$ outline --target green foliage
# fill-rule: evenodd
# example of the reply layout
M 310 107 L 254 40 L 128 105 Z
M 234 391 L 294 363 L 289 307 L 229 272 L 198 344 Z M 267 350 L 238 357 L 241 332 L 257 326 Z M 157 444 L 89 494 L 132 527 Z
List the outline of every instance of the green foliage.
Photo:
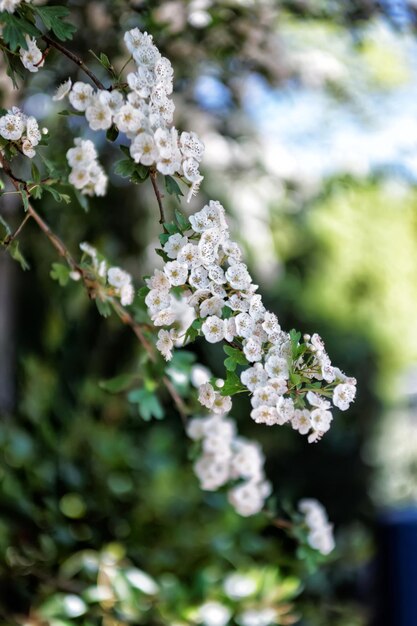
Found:
M 249 364 L 244 354 L 240 349 L 234 348 L 226 344 L 223 348 L 224 352 L 229 356 L 225 359 L 224 364 L 227 370 L 231 372 L 235 371 L 238 365 L 244 366 L 248 366 Z
M 0 23 L 4 24 L 2 32 L 2 38 L 9 47 L 12 53 L 21 47 L 27 49 L 25 35 L 32 37 L 40 37 L 41 33 L 33 23 L 18 13 L 14 14 L 11 14 L 6 11 L 4 12 L 0 12 Z
M 70 275 L 71 271 L 68 266 L 56 262 L 52 264 L 52 269 L 50 273 L 51 278 L 59 282 L 60 286 L 65 287 L 68 283 L 70 279 Z
M 70 13 L 67 7 L 61 6 L 41 6 L 31 5 L 31 9 L 39 16 L 46 28 L 48 30 L 52 31 L 55 36 L 60 40 L 63 41 L 72 39 L 74 33 L 77 29 L 75 25 L 66 21 L 66 19 Z
M 173 195 L 176 197 L 177 201 L 180 201 L 180 197 L 184 195 L 181 190 L 178 184 L 174 178 L 168 175 L 166 175 L 165 177 L 164 175 L 165 183 L 165 187 L 168 194 Z M 187 222 L 183 219 L 183 223 Z
M 145 387 L 138 389 L 132 390 L 128 395 L 129 402 L 133 404 L 137 404 L 138 411 L 143 420 L 148 421 L 153 417 L 157 419 L 163 419 L 165 415 L 164 409 L 155 393 L 154 385 L 150 385 L 150 388 Z

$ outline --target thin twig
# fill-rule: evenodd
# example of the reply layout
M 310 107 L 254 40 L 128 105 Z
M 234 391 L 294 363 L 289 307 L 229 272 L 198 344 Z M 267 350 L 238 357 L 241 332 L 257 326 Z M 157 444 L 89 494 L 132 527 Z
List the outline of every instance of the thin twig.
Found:
M 151 169 L 150 172 L 150 177 L 151 181 L 157 201 L 159 209 L 160 214 L 160 218 L 159 222 L 162 226 L 165 222 L 164 210 L 162 202 L 162 196 L 157 183 L 157 174 L 155 170 Z
M 4 245 L 6 248 L 10 246 L 13 242 L 14 240 L 18 238 L 25 225 L 27 222 L 32 216 L 30 213 L 28 213 L 14 233 L 8 236 L 4 241 Z
M 78 272 L 81 278 L 90 298 L 95 298 L 96 285 L 77 263 L 64 243 L 51 229 L 45 221 L 38 213 L 28 200 L 27 209 L 28 217 L 32 217 L 57 251 L 66 261 L 73 271 Z M 143 333 L 141 327 L 124 307 L 115 300 L 111 298 L 111 304 L 113 309 L 123 323 L 130 327 L 149 356 L 154 363 L 157 357 L 153 347 L 146 338 Z M 162 382 L 170 395 L 177 409 L 184 424 L 186 423 L 187 415 L 187 408 L 174 386 L 167 376 L 163 376 Z M 22 183 L 13 173 L 8 163 L 0 152 L 0 161 L 4 171 L 10 179 L 17 191 Z M 30 195 L 27 189 L 27 185 L 24 182 L 24 191 L 29 199 Z
M 73 62 L 84 71 L 85 75 L 86 73 L 94 83 L 101 91 L 106 89 L 104 85 L 88 67 L 81 58 L 76 55 L 60 43 L 56 41 L 47 35 L 43 35 L 44 41 L 51 47 L 53 47 L 69 58 Z

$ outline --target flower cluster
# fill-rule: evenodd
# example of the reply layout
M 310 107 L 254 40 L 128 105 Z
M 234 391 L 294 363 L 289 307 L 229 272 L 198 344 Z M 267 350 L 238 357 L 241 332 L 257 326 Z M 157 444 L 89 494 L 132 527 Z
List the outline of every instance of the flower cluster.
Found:
M 5 11 L 9 13 L 14 13 L 14 12 L 19 6 L 22 2 L 22 0 L 0 0 L 0 11 Z M 25 2 L 29 3 L 32 1 L 30 0 L 25 0 Z
M 106 192 L 107 188 L 108 179 L 103 169 L 97 160 L 97 152 L 93 143 L 91 140 L 84 140 L 76 137 L 74 141 L 75 147 L 69 149 L 66 154 L 67 161 L 72 169 L 69 178 L 69 182 L 84 195 L 93 196 L 104 196 Z
M 91 130 L 109 129 L 113 125 L 130 139 L 130 153 L 135 162 L 147 166 L 153 166 L 164 175 L 180 175 L 190 187 L 190 194 L 197 191 L 202 179 L 199 169 L 205 146 L 194 132 L 184 132 L 179 136 L 177 129 L 172 125 L 175 106 L 169 97 L 173 89 L 173 71 L 170 61 L 161 55 L 158 49 L 153 43 L 152 36 L 136 28 L 127 32 L 124 39 L 136 65 L 136 71 L 127 75 L 128 92 L 126 96 L 117 89 L 95 91 L 91 85 L 81 82 L 76 82 L 69 93 L 69 99 L 72 105 L 77 111 L 84 112 Z
M 242 251 L 230 238 L 224 209 L 219 202 L 213 201 L 189 218 L 189 224 L 170 235 L 162 235 L 164 243 L 162 255 L 166 261 L 162 271 L 157 270 L 147 283 L 150 290 L 146 297 L 145 302 L 154 325 L 163 327 L 158 336 L 166 338 L 164 357 L 170 358 L 168 335 L 175 322 L 171 301 L 180 294 L 193 307 L 200 324 L 199 331 L 209 343 L 226 342 L 239 354 L 239 364 L 246 364 L 240 375 L 241 387 L 251 392 L 251 417 L 256 422 L 267 426 L 289 424 L 301 434 L 307 435 L 310 442 L 318 441 L 329 429 L 332 420 L 331 403 L 345 411 L 354 399 L 356 391 L 356 380 L 346 376 L 337 368 L 332 366 L 321 339 L 317 334 L 304 336 L 304 341 L 300 343 L 301 336 L 293 331 L 289 333 L 283 331 L 276 315 L 266 309 L 246 266 L 242 261 Z M 224 390 L 217 391 L 208 383 L 201 388 L 199 401 L 210 411 L 228 412 L 231 407 L 231 400 Z
M 41 132 L 37 120 L 32 116 L 26 116 L 18 107 L 14 107 L 0 118 L 0 135 L 5 139 L 12 142 L 19 151 L 29 158 L 33 158 L 36 154 L 35 148 L 39 143 L 41 139 Z
M 298 507 L 300 512 L 305 516 L 304 521 L 309 530 L 307 538 L 308 543 L 313 549 L 318 550 L 321 554 L 326 555 L 333 551 L 335 544 L 333 534 L 333 526 L 329 522 L 325 508 L 315 499 L 302 499 L 299 503 Z
M 96 298 L 105 302 L 108 298 L 113 297 L 119 298 L 122 305 L 125 306 L 132 304 L 134 297 L 134 289 L 131 275 L 119 267 L 108 267 L 107 262 L 98 253 L 96 249 L 86 242 L 80 244 L 81 251 L 89 258 L 88 271 L 94 274 L 90 277 L 98 281 L 102 289 L 96 292 Z M 76 280 L 79 279 L 79 275 L 75 272 L 71 277 Z
M 263 467 L 264 463 L 264 457 L 259 445 L 244 438 L 237 436 L 235 421 L 219 413 L 202 418 L 192 418 L 187 427 L 187 433 L 190 438 L 201 443 L 201 455 L 194 465 L 194 470 L 199 480 L 202 490 L 214 491 L 229 483 L 228 500 L 241 516 L 251 516 L 262 510 L 265 500 L 271 494 L 271 484 L 265 480 Z
M 33 73 L 37 72 L 44 64 L 45 60 L 44 56 L 42 52 L 37 45 L 36 38 L 30 38 L 27 34 L 25 37 L 27 46 L 27 50 L 21 47 L 19 52 L 21 60 L 23 65 L 28 71 Z

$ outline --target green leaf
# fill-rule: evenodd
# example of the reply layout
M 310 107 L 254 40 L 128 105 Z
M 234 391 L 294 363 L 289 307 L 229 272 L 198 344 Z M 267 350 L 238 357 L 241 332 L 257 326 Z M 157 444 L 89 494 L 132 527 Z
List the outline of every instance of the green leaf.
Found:
M 99 387 L 105 391 L 115 394 L 124 391 L 130 387 L 135 379 L 137 378 L 136 374 L 129 373 L 127 374 L 121 374 L 113 378 L 108 380 L 104 380 L 99 382 Z
M 53 186 L 47 185 L 42 185 L 42 189 L 52 195 L 55 201 L 59 202 L 59 203 L 63 201 L 67 204 L 71 203 L 71 199 L 69 195 L 67 194 L 63 194 L 57 191 Z
M 155 251 L 157 255 L 161 257 L 165 262 L 169 262 L 171 260 L 168 256 L 164 251 L 160 249 L 156 249 Z
M 100 314 L 101 315 L 106 318 L 110 316 L 112 309 L 110 303 L 106 301 L 101 300 L 97 297 L 95 301 L 98 310 Z
M 74 194 L 78 202 L 81 207 L 86 213 L 89 212 L 89 202 L 88 197 L 84 194 L 82 194 L 79 190 L 75 189 L 74 190 Z
M 20 264 L 21 268 L 25 271 L 30 269 L 30 265 L 25 258 L 20 249 L 19 242 L 15 240 L 8 246 L 8 250 L 12 258 Z
M 60 263 L 56 262 L 52 264 L 52 269 L 50 273 L 51 278 L 59 282 L 60 286 L 64 287 L 67 285 L 70 278 L 70 273 L 71 271 L 69 267 Z
M 187 330 L 185 334 L 184 343 L 188 342 L 187 341 L 191 342 L 195 341 L 198 336 L 199 336 L 199 332 L 203 323 L 201 319 L 196 319 L 192 323 Z
M 75 25 L 74 25 L 63 20 L 71 13 L 65 6 L 36 6 L 32 5 L 32 9 L 37 13 L 44 24 L 47 30 L 52 30 L 56 37 L 62 41 L 68 40 L 72 39 L 74 33 L 77 29 Z
M 155 393 L 145 388 L 135 389 L 128 394 L 128 401 L 138 405 L 138 411 L 140 415 L 145 421 L 149 421 L 153 417 L 157 419 L 162 419 L 164 416 L 164 410 Z
M 41 179 L 39 170 L 34 162 L 32 160 L 31 169 L 32 181 L 36 184 L 40 183 L 40 181 Z
M 63 116 L 84 116 L 84 113 L 79 111 L 73 110 L 70 111 L 65 109 L 63 110 L 58 112 L 58 115 Z
M 231 396 L 238 393 L 247 391 L 246 387 L 242 385 L 242 384 L 238 376 L 234 372 L 228 371 L 224 386 L 219 390 L 222 396 Z
M 114 142 L 118 138 L 119 132 L 118 128 L 113 124 L 107 131 L 106 133 L 106 137 L 108 141 Z
M 175 212 L 175 217 L 178 225 L 181 231 L 184 232 L 190 229 L 191 225 L 188 219 L 183 213 L 176 209 Z
M 0 12 L 0 22 L 4 25 L 2 33 L 2 38 L 9 47 L 12 53 L 20 47 L 27 49 L 27 44 L 25 38 L 26 34 L 39 39 L 42 33 L 37 29 L 35 25 L 18 14 L 11 14 L 7 12 Z
M 165 185 L 167 193 L 171 195 L 175 195 L 178 201 L 179 201 L 180 197 L 184 195 L 175 179 L 168 175 L 166 175 L 165 178 Z
M 27 212 L 29 208 L 29 204 L 28 197 L 26 190 L 24 188 L 23 184 L 19 184 L 19 190 L 22 200 L 25 212 Z
M 227 370 L 231 372 L 235 371 L 237 365 L 247 365 L 249 364 L 247 360 L 242 351 L 236 348 L 226 345 L 223 348 L 224 352 L 229 356 L 225 359 L 224 364 Z
M 164 225 L 163 225 L 166 231 L 169 235 L 175 234 L 179 232 L 178 229 L 177 225 L 174 223 L 164 223 Z
M 130 159 L 123 159 L 116 162 L 114 168 L 115 173 L 120 176 L 124 178 L 130 178 L 133 174 L 135 170 L 136 165 L 134 161 Z

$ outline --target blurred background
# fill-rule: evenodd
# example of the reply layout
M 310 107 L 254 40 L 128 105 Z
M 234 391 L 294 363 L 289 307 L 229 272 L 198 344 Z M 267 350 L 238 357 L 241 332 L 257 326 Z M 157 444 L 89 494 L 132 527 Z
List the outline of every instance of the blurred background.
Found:
M 417 491 L 417 3 L 410 0 L 252 0 L 80 1 L 66 1 L 79 28 L 71 45 L 102 77 L 105 73 L 88 51 L 105 52 L 119 69 L 128 57 L 122 43 L 123 31 L 137 26 L 152 33 L 159 48 L 175 67 L 176 127 L 197 132 L 206 144 L 201 192 L 185 210 L 197 210 L 210 198 L 221 200 L 228 212 L 233 236 L 241 243 L 267 306 L 278 314 L 282 327 L 321 333 L 333 362 L 358 379 L 358 399 L 348 413 L 337 415 L 330 433 L 314 447 L 288 428 L 272 432 L 250 426 L 246 401 L 235 402 L 234 413 L 242 433 L 261 440 L 278 503 L 314 496 L 324 503 L 335 526 L 338 547 L 331 561 L 314 573 L 294 560 L 295 545 L 277 529 L 264 529 L 261 520 L 237 518 L 222 496 L 199 491 L 179 419 L 172 408 L 164 421 L 144 423 L 128 390 L 113 391 L 105 381 L 123 373 L 140 372 L 139 349 L 115 318 L 102 319 L 76 282 L 63 289 L 49 277 L 55 253 L 30 223 L 24 230 L 19 246 L 31 268 L 24 270 L 2 251 L 0 255 L 0 483 L 0 614 L 2 625 L 188 624 L 204 621 L 194 613 L 206 599 L 225 602 L 222 580 L 232 571 L 252 572 L 279 591 L 277 623 L 313 626 L 417 625 L 408 597 L 389 596 L 397 619 L 377 614 L 382 602 L 377 580 L 390 568 L 393 582 L 404 565 L 391 537 L 405 524 L 417 536 L 414 508 Z M 157 209 L 148 184 L 133 187 L 111 172 L 120 152 L 99 133 L 92 134 L 80 117 L 56 117 L 62 106 L 50 100 L 56 86 L 69 76 L 85 80 L 66 59 L 57 60 L 52 52 L 41 72 L 27 78 L 23 90 L 13 92 L 3 67 L 0 82 L 3 106 L 19 103 L 51 130 L 50 154 L 63 156 L 75 133 L 93 139 L 112 182 L 107 197 L 91 200 L 88 212 L 75 201 L 65 207 L 46 198 L 38 208 L 75 253 L 80 241 L 89 241 L 115 262 L 131 272 L 137 284 L 159 262 L 154 252 L 159 230 Z M 197 345 L 171 366 L 181 375 L 198 358 L 220 376 L 218 348 Z M 1 214 L 17 226 L 21 208 L 10 198 L 2 200 Z M 241 626 L 268 626 L 259 616 Z M 225 626 L 217 615 L 204 622 L 209 626 Z M 416 586 L 416 571 L 405 575 Z M 162 598 L 155 602 L 155 584 Z

